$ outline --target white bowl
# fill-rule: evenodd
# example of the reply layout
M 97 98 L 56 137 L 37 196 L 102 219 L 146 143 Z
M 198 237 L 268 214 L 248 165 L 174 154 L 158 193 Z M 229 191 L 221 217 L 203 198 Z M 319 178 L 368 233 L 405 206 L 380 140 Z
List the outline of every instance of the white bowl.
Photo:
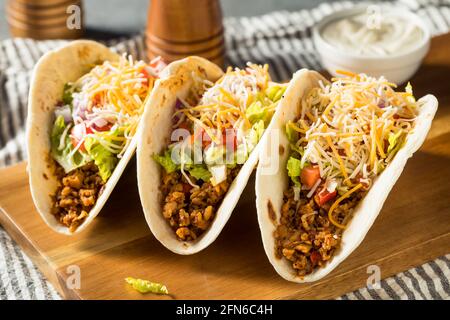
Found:
M 415 14 L 404 9 L 396 8 L 389 8 L 389 14 L 394 14 L 409 20 L 423 30 L 423 37 L 414 48 L 404 53 L 398 54 L 375 57 L 367 57 L 349 53 L 331 44 L 324 39 L 321 34 L 323 28 L 333 21 L 339 20 L 348 17 L 367 12 L 367 6 L 363 6 L 352 9 L 348 9 L 336 12 L 325 17 L 322 20 L 313 30 L 313 35 L 314 43 L 319 54 L 323 65 L 331 75 L 338 76 L 335 70 L 345 70 L 357 73 L 364 73 L 371 76 L 378 77 L 383 76 L 390 81 L 399 84 L 403 83 L 410 79 L 420 66 L 423 59 L 429 50 L 430 42 L 430 33 L 427 27 L 421 18 Z

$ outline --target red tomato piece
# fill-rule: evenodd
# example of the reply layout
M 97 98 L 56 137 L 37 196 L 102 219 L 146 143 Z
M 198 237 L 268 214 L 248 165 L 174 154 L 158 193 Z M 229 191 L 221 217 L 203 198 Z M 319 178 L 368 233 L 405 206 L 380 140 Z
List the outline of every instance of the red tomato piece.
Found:
M 109 131 L 111 129 L 112 125 L 112 124 L 109 123 L 101 127 L 99 127 L 94 123 L 92 126 L 93 129 L 97 131 L 102 131 L 100 132 Z M 92 131 L 89 127 L 87 130 L 87 133 L 91 133 Z M 91 132 L 88 132 L 89 131 Z
M 303 168 L 300 174 L 300 180 L 303 186 L 304 185 L 307 189 L 311 189 L 320 177 L 320 171 L 318 166 L 308 166 Z
M 337 191 L 329 192 L 325 187 L 314 196 L 314 199 L 319 206 L 322 206 L 328 202 L 332 200 L 336 197 L 337 193 Z

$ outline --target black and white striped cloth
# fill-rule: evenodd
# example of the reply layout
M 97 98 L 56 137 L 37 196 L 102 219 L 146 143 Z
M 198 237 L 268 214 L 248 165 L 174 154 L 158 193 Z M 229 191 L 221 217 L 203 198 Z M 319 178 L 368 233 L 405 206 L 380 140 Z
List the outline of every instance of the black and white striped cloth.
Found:
M 338 10 L 352 7 L 363 2 L 342 1 L 323 4 L 314 9 L 290 12 L 280 11 L 256 17 L 226 18 L 224 22 L 228 64 L 243 67 L 248 60 L 257 63 L 268 63 L 274 80 L 285 80 L 290 78 L 293 72 L 303 67 L 320 70 L 321 66 L 311 38 L 311 29 L 323 16 Z M 0 41 L 0 167 L 9 166 L 25 159 L 25 126 L 27 95 L 32 68 L 42 54 L 65 43 L 65 41 L 38 41 L 17 38 Z M 450 293 L 450 254 L 382 281 L 380 289 L 363 288 L 343 296 L 338 299 L 450 299 Z M 0 226 L 0 299 L 60 299 L 59 295 L 28 258 L 10 238 Z M 434 36 L 449 32 L 450 28 L 450 0 L 399 0 L 391 2 L 382 2 L 384 6 L 401 6 L 419 14 L 428 25 Z M 138 59 L 145 59 L 145 43 L 143 34 L 127 39 L 121 39 L 107 42 L 117 52 L 128 52 Z

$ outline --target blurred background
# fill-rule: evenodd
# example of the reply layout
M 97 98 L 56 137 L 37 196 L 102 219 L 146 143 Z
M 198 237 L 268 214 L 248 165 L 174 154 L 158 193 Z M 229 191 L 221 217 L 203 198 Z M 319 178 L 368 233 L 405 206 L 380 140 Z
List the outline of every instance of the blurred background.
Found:
M 148 0 L 83 0 L 87 31 L 86 36 L 93 38 L 111 38 L 111 37 L 131 34 L 139 32 L 145 28 L 146 23 Z M 277 10 L 294 10 L 305 9 L 314 7 L 323 2 L 332 2 L 335 0 L 221 0 L 224 17 L 233 16 L 250 16 L 262 14 Z M 5 7 L 7 0 L 0 0 L 0 39 L 4 39 L 9 37 L 9 32 L 6 19 Z

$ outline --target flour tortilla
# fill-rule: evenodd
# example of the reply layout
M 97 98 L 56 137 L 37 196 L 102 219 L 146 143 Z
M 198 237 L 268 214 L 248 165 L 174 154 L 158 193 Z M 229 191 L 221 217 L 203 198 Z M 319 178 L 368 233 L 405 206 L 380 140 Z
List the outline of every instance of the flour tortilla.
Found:
M 357 248 L 362 241 L 377 217 L 388 195 L 404 168 L 408 159 L 417 151 L 424 141 L 429 130 L 438 106 L 438 101 L 432 94 L 419 99 L 420 111 L 415 123 L 415 128 L 408 136 L 403 147 L 399 150 L 393 160 L 386 168 L 374 181 L 372 186 L 365 197 L 357 206 L 352 219 L 343 234 L 341 248 L 324 267 L 318 269 L 311 274 L 303 277 L 297 276 L 291 264 L 285 259 L 278 259 L 275 255 L 274 232 L 280 218 L 280 210 L 283 203 L 283 192 L 288 186 L 288 177 L 286 167 L 289 151 L 289 143 L 284 133 L 286 123 L 290 120 L 294 120 L 300 111 L 299 101 L 312 87 L 319 87 L 318 81 L 328 82 L 317 72 L 302 69 L 295 74 L 276 113 L 272 119 L 273 129 L 280 132 L 279 146 L 271 148 L 271 142 L 268 134 L 261 144 L 260 162 L 257 169 L 255 188 L 256 188 L 256 203 L 259 223 L 265 252 L 277 273 L 285 279 L 297 283 L 317 281 L 325 276 L 335 268 Z M 278 168 L 273 174 L 263 174 L 271 164 Z
M 137 142 L 135 136 L 105 185 L 104 189 L 88 216 L 74 232 L 70 232 L 68 227 L 61 224 L 51 212 L 53 201 L 50 195 L 54 194 L 58 186 L 58 182 L 55 176 L 50 154 L 51 147 L 50 136 L 54 119 L 53 111 L 57 103 L 62 97 L 64 83 L 75 81 L 91 70 L 93 65 L 107 61 L 116 61 L 121 57 L 103 45 L 93 41 L 79 40 L 47 53 L 39 60 L 33 72 L 29 94 L 28 115 L 27 121 L 28 165 L 29 180 L 32 197 L 37 210 L 47 224 L 54 230 L 62 234 L 71 235 L 80 232 L 86 228 L 98 214 L 106 202 L 132 156 L 135 150 Z
M 172 118 L 177 97 L 185 98 L 192 83 L 192 71 L 212 82 L 217 81 L 223 74 L 222 70 L 214 64 L 202 58 L 196 57 L 188 57 L 188 58 L 175 62 L 167 66 L 162 75 L 165 79 L 160 81 L 154 91 L 151 101 L 151 106 L 144 112 L 141 131 L 139 136 L 137 154 L 137 166 L 139 193 L 146 220 L 153 234 L 165 247 L 177 254 L 187 255 L 196 253 L 204 249 L 216 239 L 225 225 L 237 203 L 258 160 L 258 148 L 260 144 L 254 149 L 234 180 L 216 213 L 213 223 L 203 235 L 194 241 L 182 241 L 178 239 L 169 225 L 168 221 L 163 217 L 161 205 L 162 196 L 159 190 L 162 170 L 161 166 L 152 159 L 153 154 L 159 154 L 166 148 L 170 141 Z

